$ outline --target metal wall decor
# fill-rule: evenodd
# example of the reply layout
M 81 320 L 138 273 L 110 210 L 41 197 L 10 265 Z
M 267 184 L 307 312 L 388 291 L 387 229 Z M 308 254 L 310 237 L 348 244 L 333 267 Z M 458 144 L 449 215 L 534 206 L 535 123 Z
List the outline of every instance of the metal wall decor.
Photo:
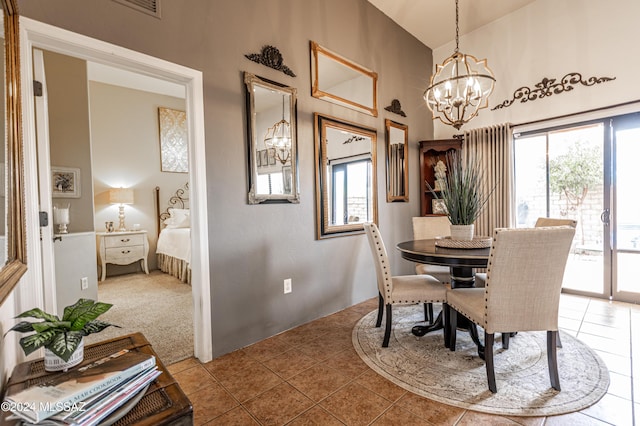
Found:
M 288 67 L 284 63 L 282 55 L 276 47 L 268 45 L 264 45 L 260 53 L 246 54 L 245 57 L 255 62 L 282 72 L 292 77 L 296 77 L 296 74 Z
M 491 109 L 495 110 L 511 106 L 519 98 L 521 103 L 532 101 L 553 95 L 573 90 L 575 85 L 591 86 L 605 82 L 611 81 L 616 79 L 616 77 L 591 77 L 584 80 L 581 73 L 573 72 L 567 74 L 558 81 L 553 78 L 543 78 L 540 82 L 535 84 L 535 89 L 525 86 L 521 87 L 514 92 L 512 99 L 508 99 Z
M 406 113 L 402 110 L 400 101 L 397 99 L 393 99 L 390 105 L 384 108 L 384 109 L 388 111 L 399 115 L 403 117 L 406 117 Z

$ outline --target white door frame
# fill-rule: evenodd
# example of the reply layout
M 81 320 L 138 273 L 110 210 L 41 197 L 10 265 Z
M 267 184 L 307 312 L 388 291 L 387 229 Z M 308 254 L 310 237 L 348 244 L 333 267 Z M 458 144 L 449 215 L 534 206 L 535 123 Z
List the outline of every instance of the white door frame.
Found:
M 189 140 L 189 174 L 191 221 L 191 278 L 194 312 L 194 354 L 201 362 L 209 362 L 213 357 L 212 343 L 208 232 L 203 93 L 202 72 L 192 69 L 36 21 L 20 16 L 20 35 L 23 119 L 24 137 L 26 201 L 29 253 L 28 266 L 35 278 L 41 278 L 31 284 L 39 306 L 49 311 L 55 311 L 55 288 L 39 288 L 43 282 L 41 255 L 36 248 L 40 247 L 40 231 L 38 221 L 38 177 L 33 86 L 32 82 L 33 70 L 32 48 L 39 48 L 94 62 L 102 63 L 179 84 L 184 85 L 186 93 L 185 99 Z

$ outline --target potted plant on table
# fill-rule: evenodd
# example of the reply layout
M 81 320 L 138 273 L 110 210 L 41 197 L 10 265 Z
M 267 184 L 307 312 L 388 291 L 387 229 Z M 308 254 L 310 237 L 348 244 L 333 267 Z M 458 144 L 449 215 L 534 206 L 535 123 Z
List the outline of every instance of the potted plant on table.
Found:
M 441 199 L 446 209 L 446 213 L 451 223 L 451 240 L 472 240 L 474 232 L 474 223 L 491 195 L 492 190 L 485 194 L 482 169 L 479 162 L 474 158 L 468 158 L 465 162 L 459 152 L 451 151 L 446 154 L 446 173 L 439 173 L 438 179 L 439 183 L 439 194 L 432 188 L 429 182 L 425 182 L 428 188 L 436 199 Z
M 25 333 L 36 332 L 25 337 L 21 338 L 19 342 L 25 354 L 28 355 L 41 347 L 45 347 L 45 370 L 50 371 L 65 370 L 80 363 L 83 359 L 84 336 L 99 332 L 110 326 L 120 327 L 113 324 L 95 319 L 111 308 L 112 304 L 99 302 L 89 299 L 79 299 L 76 303 L 65 308 L 62 319 L 55 315 L 49 314 L 38 308 L 31 309 L 20 314 L 15 318 L 34 318 L 42 320 L 38 322 L 21 321 L 9 330 Z

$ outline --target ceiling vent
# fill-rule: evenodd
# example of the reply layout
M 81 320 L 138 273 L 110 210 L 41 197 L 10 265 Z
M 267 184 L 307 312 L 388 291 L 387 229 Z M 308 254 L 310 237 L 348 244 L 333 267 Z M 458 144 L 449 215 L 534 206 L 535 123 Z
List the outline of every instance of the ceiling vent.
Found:
M 160 0 L 113 0 L 116 2 L 130 7 L 141 12 L 148 14 L 157 18 L 161 18 L 160 11 Z

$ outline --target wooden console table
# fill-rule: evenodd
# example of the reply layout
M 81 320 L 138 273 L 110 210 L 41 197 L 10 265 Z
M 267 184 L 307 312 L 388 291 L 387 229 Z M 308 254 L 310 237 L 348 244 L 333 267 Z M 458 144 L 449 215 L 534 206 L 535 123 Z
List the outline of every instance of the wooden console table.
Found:
M 141 333 L 135 333 L 86 346 L 84 350 L 84 360 L 80 366 L 87 364 L 124 349 L 156 355 L 156 361 L 158 368 L 162 373 L 149 387 L 145 394 L 134 407 L 114 424 L 114 426 L 136 425 L 143 426 L 169 425 L 174 426 L 193 425 L 193 409 L 189 400 L 153 350 L 151 345 Z M 15 367 L 6 387 L 6 395 L 10 395 L 31 386 L 37 385 L 56 373 L 51 373 L 44 370 L 43 358 L 38 360 L 21 363 Z M 14 426 L 19 425 L 19 421 L 7 421 L 10 412 L 1 412 L 0 417 L 0 424 Z

